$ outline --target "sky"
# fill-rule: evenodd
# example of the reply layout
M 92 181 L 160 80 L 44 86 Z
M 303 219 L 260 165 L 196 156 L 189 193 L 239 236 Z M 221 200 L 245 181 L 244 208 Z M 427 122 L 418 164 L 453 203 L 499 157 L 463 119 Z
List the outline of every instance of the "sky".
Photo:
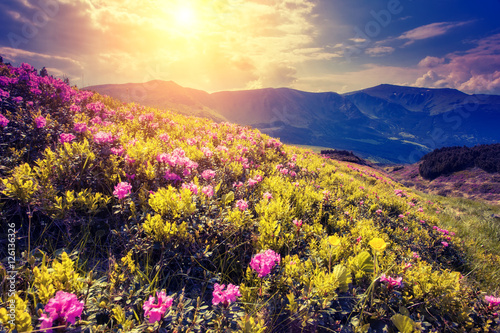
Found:
M 15 66 L 27 61 L 38 69 L 46 67 L 51 75 L 67 78 L 78 87 L 102 84 L 171 80 L 183 86 L 211 92 L 215 91 L 286 87 L 313 92 L 328 91 L 343 93 L 362 89 L 384 83 L 433 88 L 454 88 L 469 93 L 500 94 L 500 0 L 483 0 L 479 2 L 458 0 L 147 0 L 3 0 L 0 4 L 0 55 Z

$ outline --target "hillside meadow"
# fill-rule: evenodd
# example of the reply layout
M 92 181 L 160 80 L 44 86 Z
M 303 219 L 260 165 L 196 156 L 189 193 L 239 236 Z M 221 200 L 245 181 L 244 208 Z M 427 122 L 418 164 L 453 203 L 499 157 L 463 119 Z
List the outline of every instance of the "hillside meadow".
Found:
M 331 160 L 311 151 L 286 145 L 252 128 L 179 115 L 173 112 L 128 104 L 98 94 L 73 88 L 24 64 L 17 68 L 1 63 L 0 68 L 0 138 L 1 298 L 0 321 L 5 332 L 428 332 L 499 332 L 499 251 L 493 246 L 481 247 L 467 229 L 450 227 L 455 211 L 406 188 L 368 167 Z M 494 234 L 483 232 L 486 244 L 498 242 Z M 475 212 L 463 209 L 464 219 Z

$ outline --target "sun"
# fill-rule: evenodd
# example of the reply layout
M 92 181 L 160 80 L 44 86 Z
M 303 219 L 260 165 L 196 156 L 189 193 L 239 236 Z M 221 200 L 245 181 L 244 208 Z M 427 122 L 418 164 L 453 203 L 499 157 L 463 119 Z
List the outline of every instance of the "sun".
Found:
M 195 12 L 194 8 L 193 8 L 189 6 L 180 6 L 180 7 L 176 9 L 174 13 L 173 13 L 176 24 L 179 27 L 183 27 L 187 28 L 195 26 L 197 22 L 196 12 Z

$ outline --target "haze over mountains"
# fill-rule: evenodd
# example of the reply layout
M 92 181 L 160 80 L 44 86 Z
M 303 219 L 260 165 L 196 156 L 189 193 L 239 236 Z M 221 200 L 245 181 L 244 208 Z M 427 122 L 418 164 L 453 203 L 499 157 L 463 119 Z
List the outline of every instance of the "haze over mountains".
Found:
M 175 110 L 185 114 L 206 117 L 219 121 L 227 121 L 254 127 L 269 135 L 280 138 L 284 143 L 329 147 L 354 151 L 364 157 L 380 162 L 413 163 L 426 153 L 436 148 L 447 146 L 458 146 L 500 142 L 500 95 L 469 95 L 454 89 L 433 89 L 398 86 L 385 84 L 345 94 L 338 94 L 333 92 L 313 93 L 285 88 L 219 92 L 213 93 L 182 87 L 171 81 L 156 81 L 139 84 L 116 84 L 93 86 L 85 88 L 120 99 L 125 102 L 135 102 L 144 105 Z

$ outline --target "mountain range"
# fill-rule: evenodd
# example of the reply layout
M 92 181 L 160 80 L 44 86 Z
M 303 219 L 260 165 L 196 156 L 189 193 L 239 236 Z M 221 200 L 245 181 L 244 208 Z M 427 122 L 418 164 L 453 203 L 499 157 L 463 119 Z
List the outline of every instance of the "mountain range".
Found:
M 210 118 L 216 121 L 226 121 L 254 127 L 274 137 L 279 137 L 284 143 L 326 147 L 349 150 L 375 162 L 388 163 L 413 163 L 426 153 L 444 146 L 469 146 L 500 142 L 500 95 L 470 95 L 454 89 L 439 89 L 421 88 L 383 84 L 378 86 L 344 94 L 329 92 L 314 93 L 285 88 L 272 88 L 208 93 L 204 91 L 183 87 L 171 81 L 154 80 L 146 83 L 112 84 L 86 87 L 85 89 L 114 97 L 126 102 L 133 102 L 148 106 L 168 109 L 185 114 Z

